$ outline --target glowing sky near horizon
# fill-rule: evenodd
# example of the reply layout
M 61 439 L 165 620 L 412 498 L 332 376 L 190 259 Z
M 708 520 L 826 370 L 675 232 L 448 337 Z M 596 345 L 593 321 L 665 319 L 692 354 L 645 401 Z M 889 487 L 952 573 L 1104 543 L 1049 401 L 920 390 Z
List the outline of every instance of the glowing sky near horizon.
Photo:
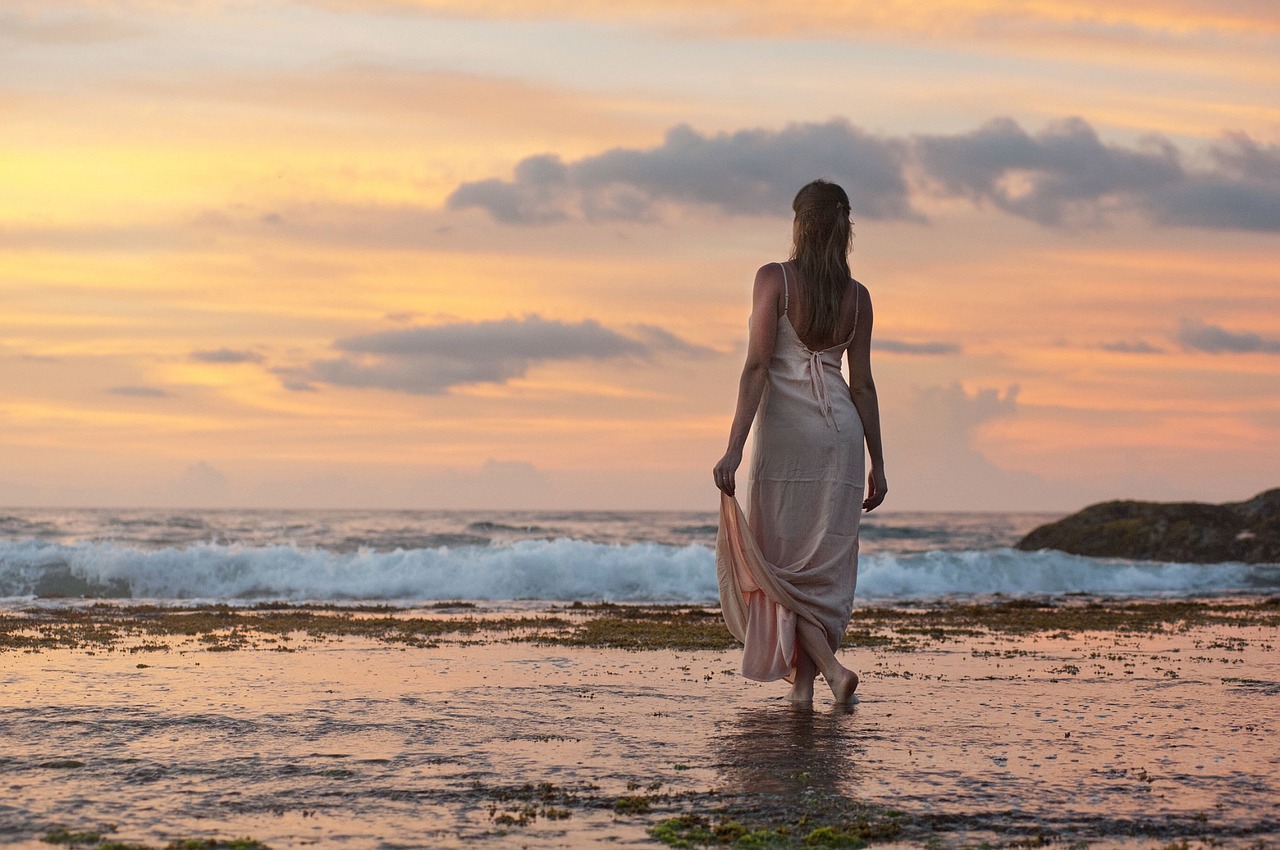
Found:
M 17 0 L 0 10 L 0 504 L 390 507 L 714 508 L 710 468 L 723 450 L 738 380 L 753 270 L 788 251 L 790 196 L 803 180 L 823 175 L 850 188 L 857 234 L 851 266 L 876 300 L 875 368 L 884 414 L 892 509 L 1071 509 L 1102 497 L 1243 499 L 1280 481 L 1280 14 L 1272 2 L 1007 0 L 794 4 L 762 0 L 679 2 L 340 0 L 169 3 L 163 0 Z

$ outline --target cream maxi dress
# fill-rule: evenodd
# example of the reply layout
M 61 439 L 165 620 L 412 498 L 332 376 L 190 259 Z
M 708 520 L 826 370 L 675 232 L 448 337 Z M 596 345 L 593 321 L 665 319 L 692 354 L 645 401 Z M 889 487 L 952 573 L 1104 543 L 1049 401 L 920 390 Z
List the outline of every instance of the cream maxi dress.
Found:
M 778 320 L 778 331 L 765 389 L 754 424 L 754 442 L 747 489 L 748 514 L 745 518 L 737 499 L 722 493 L 716 555 L 719 590 L 724 619 L 731 633 L 744 644 L 742 675 L 757 681 L 793 680 L 800 645 L 796 635 L 797 617 L 821 626 L 833 651 L 837 650 L 850 617 L 857 580 L 858 533 L 865 473 L 862 425 L 840 369 L 841 355 L 854 339 L 821 351 L 810 351 L 800 340 L 788 316 L 790 286 L 784 264 L 784 313 Z M 856 328 L 861 285 L 852 281 Z

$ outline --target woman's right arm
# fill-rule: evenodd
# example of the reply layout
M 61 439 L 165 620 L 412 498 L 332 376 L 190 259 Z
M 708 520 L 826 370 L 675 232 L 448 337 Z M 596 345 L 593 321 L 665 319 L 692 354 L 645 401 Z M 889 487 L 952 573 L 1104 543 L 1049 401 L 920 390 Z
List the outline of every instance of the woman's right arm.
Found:
M 863 505 L 865 511 L 872 511 L 883 502 L 888 490 L 885 476 L 878 399 L 871 368 L 870 355 L 873 320 L 873 311 L 870 295 L 864 288 L 865 300 L 861 308 L 855 338 L 847 351 L 850 379 L 850 394 L 863 426 L 867 451 L 870 457 L 871 469 L 868 475 L 867 490 Z
M 717 487 L 729 496 L 735 495 L 735 473 L 740 464 L 746 441 L 767 382 L 768 368 L 774 352 L 778 323 L 783 301 L 783 280 L 780 267 L 770 263 L 757 271 L 753 288 L 753 307 L 750 322 L 747 356 L 740 379 L 736 408 L 726 453 L 714 467 L 713 476 Z

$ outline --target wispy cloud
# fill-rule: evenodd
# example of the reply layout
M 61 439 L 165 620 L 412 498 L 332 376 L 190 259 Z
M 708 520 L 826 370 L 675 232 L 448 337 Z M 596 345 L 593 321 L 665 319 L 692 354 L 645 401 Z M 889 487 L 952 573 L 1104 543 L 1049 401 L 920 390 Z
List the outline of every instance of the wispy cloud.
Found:
M 165 398 L 170 395 L 167 391 L 160 388 L 140 385 L 114 386 L 106 390 L 109 393 L 122 396 L 144 398 Z
M 333 344 L 342 356 L 314 361 L 303 369 L 276 369 L 288 389 L 311 390 L 317 382 L 350 387 L 379 388 L 414 394 L 441 394 L 454 387 L 485 383 L 503 383 L 522 376 L 535 364 L 557 361 L 648 358 L 661 354 L 689 357 L 708 356 L 713 351 L 682 339 L 659 327 L 640 325 L 627 335 L 591 320 L 569 323 L 531 315 L 521 318 L 424 326 L 382 331 L 340 339 Z
M 544 131 L 553 128 L 556 138 L 600 138 L 602 134 L 651 133 L 655 126 L 648 112 L 682 104 L 678 99 L 650 100 L 641 95 L 606 94 L 550 85 L 519 77 L 471 73 L 440 68 L 405 67 L 376 54 L 374 60 L 348 63 L 319 63 L 314 67 L 279 72 L 225 68 L 157 75 L 111 76 L 105 81 L 111 92 L 185 102 L 235 103 L 337 116 L 339 120 L 353 116 L 366 131 L 370 121 L 394 121 L 385 132 L 449 134 L 449 126 L 461 124 L 472 132 L 507 132 L 513 126 Z
M 947 342 L 913 342 L 901 340 L 884 338 L 873 339 L 872 345 L 874 350 L 878 352 L 897 354 L 920 355 L 938 355 L 959 354 L 962 349 L 959 344 Z
M 1280 353 L 1280 338 L 1265 337 L 1253 332 L 1228 330 L 1218 325 L 1185 318 L 1181 323 L 1175 339 L 1185 348 L 1214 354 L 1227 353 L 1260 353 L 1273 354 Z
M 1121 340 L 1104 343 L 1100 346 L 1103 350 L 1118 353 L 1141 354 L 1156 354 L 1165 353 L 1163 349 L 1144 340 Z
M 148 33 L 147 29 L 134 22 L 90 12 L 82 12 L 72 8 L 57 9 L 55 3 L 48 3 L 42 8 L 30 3 L 26 13 L 10 10 L 0 12 L 0 42 L 37 47 L 83 45 L 137 38 Z
M 262 355 L 248 350 L 236 350 L 225 348 L 210 350 L 199 350 L 191 352 L 190 359 L 197 362 L 216 364 L 262 363 L 263 359 Z
M 532 0 L 514 5 L 507 0 L 310 0 L 316 5 L 353 11 L 388 8 L 489 18 L 627 21 L 690 32 L 759 35 L 830 33 L 911 33 L 994 38 L 1086 34 L 1129 42 L 1184 33 L 1223 34 L 1234 32 L 1268 33 L 1280 29 L 1266 0 L 1237 0 L 1233 3 L 1208 5 L 1190 0 L 1132 0 L 1123 4 L 1100 3 L 1095 0 L 1061 0 L 1032 4 L 1016 0 L 920 0 L 914 2 L 794 4 L 781 0 L 708 0 L 693 7 L 679 0 Z

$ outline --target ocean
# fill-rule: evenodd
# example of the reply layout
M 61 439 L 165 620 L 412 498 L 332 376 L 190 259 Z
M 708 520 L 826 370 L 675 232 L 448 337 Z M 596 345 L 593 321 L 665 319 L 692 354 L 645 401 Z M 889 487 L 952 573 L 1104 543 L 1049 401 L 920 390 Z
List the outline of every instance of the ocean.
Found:
M 705 512 L 386 511 L 101 509 L 10 509 L 0 511 L 0 598 L 14 604 L 40 599 L 129 599 L 159 602 L 284 600 L 322 602 L 359 601 L 600 601 L 705 604 L 718 599 L 713 555 L 717 515 Z M 1121 597 L 1272 593 L 1280 590 L 1280 565 L 1154 563 L 1082 557 L 1052 551 L 1024 552 L 1011 548 L 1027 531 L 1057 515 L 1030 513 L 874 513 L 863 518 L 858 594 L 864 602 L 1006 595 L 1084 594 Z
M 740 648 L 662 642 L 721 630 L 714 612 L 679 611 L 634 620 L 567 600 L 716 604 L 711 513 L 109 510 L 0 510 L 0 708 L 7 796 L 0 804 L 0 845 L 35 850 L 78 833 L 147 848 L 248 836 L 273 849 L 656 847 L 651 830 L 691 823 L 822 845 L 874 821 L 897 846 L 1085 846 L 1123 850 L 1202 843 L 1237 850 L 1276 845 L 1280 762 L 1274 740 L 1280 661 L 1276 632 L 1280 565 L 1186 565 L 1095 559 L 1010 548 L 1027 531 L 1052 515 L 875 513 L 865 519 L 856 618 L 840 657 L 863 678 L 858 706 L 834 709 L 822 687 L 812 711 L 785 703 L 786 684 L 752 682 L 739 675 Z M 336 611 L 210 609 L 198 603 L 254 604 L 268 600 L 335 603 Z M 349 630 L 361 622 L 412 624 L 416 633 Z M 398 610 L 349 610 L 357 603 L 391 603 Z M 1175 604 L 1136 597 L 1177 596 Z

